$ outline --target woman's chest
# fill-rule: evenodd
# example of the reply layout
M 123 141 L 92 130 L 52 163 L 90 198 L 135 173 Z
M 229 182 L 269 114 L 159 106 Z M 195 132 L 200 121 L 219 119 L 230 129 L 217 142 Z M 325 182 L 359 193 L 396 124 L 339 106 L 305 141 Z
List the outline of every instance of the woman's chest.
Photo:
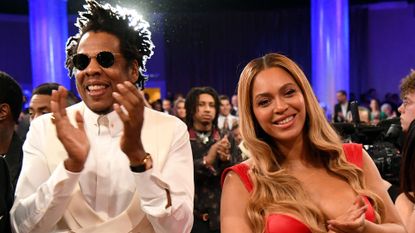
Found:
M 297 177 L 300 181 L 305 191 L 310 198 L 311 202 L 315 204 L 323 213 L 328 219 L 333 219 L 345 213 L 353 204 L 355 200 L 357 195 L 350 185 L 344 180 L 334 175 L 331 175 L 324 171 L 319 171 L 314 174 L 302 174 L 301 176 Z

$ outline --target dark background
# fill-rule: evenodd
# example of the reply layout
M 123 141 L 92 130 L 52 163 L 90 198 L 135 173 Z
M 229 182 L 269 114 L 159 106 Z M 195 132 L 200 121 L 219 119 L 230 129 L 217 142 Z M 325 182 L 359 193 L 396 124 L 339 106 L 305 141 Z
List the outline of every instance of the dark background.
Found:
M 248 61 L 269 52 L 280 52 L 295 60 L 302 68 L 311 81 L 311 48 L 310 1 L 302 0 L 289 0 L 285 1 L 269 0 L 178 0 L 126 1 L 106 1 L 113 3 L 118 3 L 123 6 L 139 9 L 150 23 L 156 48 L 154 57 L 148 62 L 148 72 L 152 81 L 165 83 L 165 93 L 186 93 L 193 86 L 210 85 L 220 93 L 232 95 L 235 91 L 240 72 Z M 358 96 L 370 88 L 376 88 L 380 99 L 388 92 L 398 92 L 399 80 L 409 72 L 410 68 L 415 68 L 415 11 L 413 0 L 394 1 L 376 0 L 350 0 L 350 90 Z M 4 54 L 0 59 L 0 69 L 10 73 L 27 89 L 31 89 L 30 42 L 29 28 L 27 19 L 28 11 L 28 0 L 0 0 L 0 27 L 3 31 L 0 40 L 0 50 Z M 82 7 L 84 0 L 68 0 L 68 35 L 76 33 L 73 23 L 77 13 Z M 375 6 L 390 3 L 409 5 L 402 9 L 393 6 L 379 7 Z

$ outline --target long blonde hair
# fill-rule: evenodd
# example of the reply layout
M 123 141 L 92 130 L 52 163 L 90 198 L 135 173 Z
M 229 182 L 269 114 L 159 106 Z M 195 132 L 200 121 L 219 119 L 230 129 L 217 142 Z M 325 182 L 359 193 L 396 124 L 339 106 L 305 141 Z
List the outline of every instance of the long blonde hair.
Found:
M 290 59 L 282 55 L 273 53 L 253 60 L 247 64 L 241 74 L 238 86 L 238 99 L 240 111 L 241 132 L 245 147 L 249 150 L 253 163 L 249 174 L 253 182 L 254 188 L 250 196 L 247 212 L 255 233 L 264 233 L 264 221 L 266 213 L 275 212 L 289 213 L 299 217 L 314 232 L 326 232 L 324 215 L 310 199 L 302 187 L 301 182 L 281 168 L 279 163 L 283 157 L 276 147 L 274 141 L 261 128 L 254 115 L 252 101 L 252 89 L 254 80 L 258 73 L 268 68 L 275 67 L 282 68 L 290 74 L 300 88 L 305 100 L 306 113 L 306 122 L 303 130 L 307 136 L 305 142 L 311 150 L 309 161 L 320 161 L 327 170 L 348 182 L 355 192 L 368 196 L 375 208 L 377 222 L 381 222 L 384 215 L 383 210 L 383 204 L 380 198 L 365 189 L 362 170 L 347 162 L 343 151 L 341 139 L 327 121 L 323 111 L 318 102 L 306 77 L 300 68 Z

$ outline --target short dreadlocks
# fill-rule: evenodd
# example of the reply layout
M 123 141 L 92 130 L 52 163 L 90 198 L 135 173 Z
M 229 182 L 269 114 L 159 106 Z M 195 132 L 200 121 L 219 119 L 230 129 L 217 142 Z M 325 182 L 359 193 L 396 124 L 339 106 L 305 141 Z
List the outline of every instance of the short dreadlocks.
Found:
M 75 26 L 78 27 L 79 31 L 76 35 L 69 38 L 66 45 L 66 63 L 65 65 L 68 70 L 71 77 L 74 75 L 74 65 L 71 58 L 76 54 L 80 39 L 81 39 L 84 34 L 90 31 L 99 32 L 106 32 L 115 35 L 120 41 L 121 52 L 130 66 L 134 60 L 137 60 L 139 71 L 138 83 L 142 88 L 146 79 L 144 72 L 146 71 L 145 64 L 147 59 L 151 57 L 153 53 L 154 45 L 151 39 L 151 33 L 148 29 L 150 24 L 133 10 L 131 10 L 119 7 L 115 8 L 108 4 L 103 5 L 94 0 L 87 0 L 84 6 L 86 11 L 80 12 Z

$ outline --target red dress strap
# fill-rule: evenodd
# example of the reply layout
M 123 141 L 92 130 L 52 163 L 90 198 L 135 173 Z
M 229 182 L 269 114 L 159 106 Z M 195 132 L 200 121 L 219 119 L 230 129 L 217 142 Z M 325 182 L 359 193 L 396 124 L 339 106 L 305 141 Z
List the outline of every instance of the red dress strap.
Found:
M 231 167 L 226 168 L 223 172 L 221 176 L 221 183 L 223 187 L 223 185 L 226 175 L 229 171 L 234 171 L 240 178 L 244 185 L 248 191 L 249 192 L 251 192 L 253 188 L 252 182 L 249 176 L 248 175 L 249 167 L 248 165 L 244 163 L 240 163 Z
M 364 167 L 363 166 L 363 159 L 362 148 L 362 144 L 350 143 L 346 143 L 344 144 L 343 145 L 343 150 L 344 150 L 347 161 L 354 164 L 360 168 Z
M 363 161 L 362 144 L 350 143 L 346 143 L 344 144 L 343 145 L 343 150 L 344 150 L 347 161 L 354 164 L 360 168 L 363 168 Z M 366 219 L 372 222 L 376 221 L 375 211 L 372 205 L 369 200 L 366 196 L 363 196 L 363 199 L 367 206 L 368 204 L 368 208 L 365 214 Z

